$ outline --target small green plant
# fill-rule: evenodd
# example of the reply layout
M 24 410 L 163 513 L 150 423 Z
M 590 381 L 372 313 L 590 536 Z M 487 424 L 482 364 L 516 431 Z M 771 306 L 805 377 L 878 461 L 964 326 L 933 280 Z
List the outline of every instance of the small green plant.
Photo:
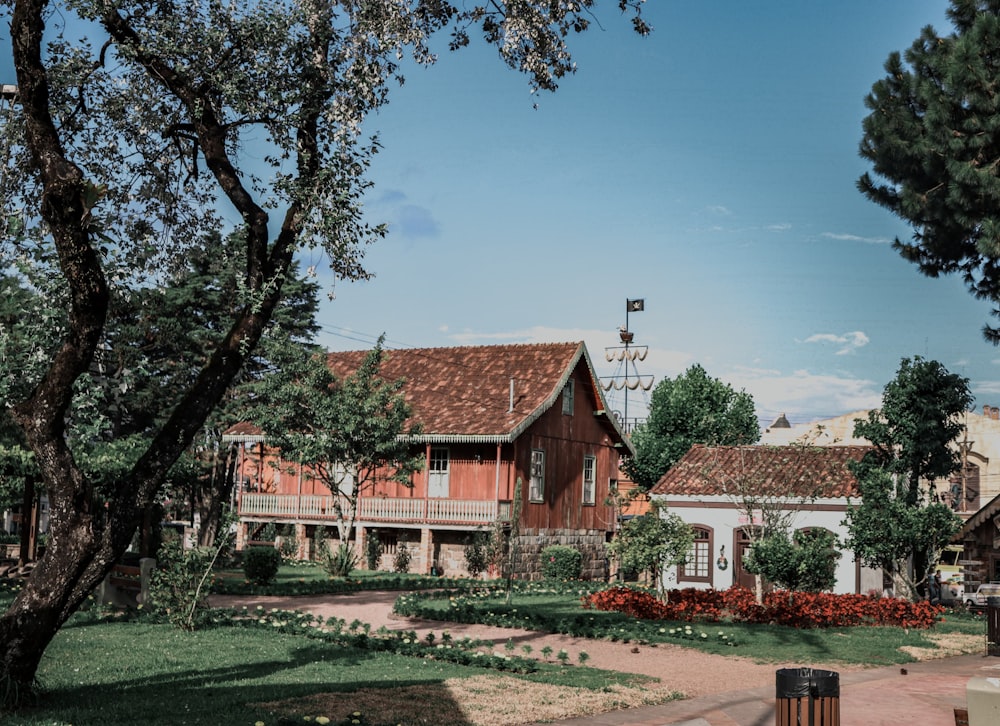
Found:
M 251 546 L 244 550 L 243 561 L 243 570 L 247 580 L 256 585 L 266 585 L 274 580 L 281 562 L 281 555 L 275 548 L 264 546 Z
M 516 647 L 516 646 L 512 638 L 509 638 L 506 642 L 504 646 L 505 650 L 509 653 L 513 653 Z
M 559 660 L 561 664 L 566 665 L 569 659 L 569 653 L 564 649 L 560 649 L 557 655 L 557 659 Z
M 334 577 L 347 577 L 356 567 L 358 563 L 358 557 L 350 543 L 341 542 L 333 553 L 327 551 L 323 560 L 323 566 L 330 575 Z
M 277 528 L 275 523 L 270 522 L 263 527 L 257 539 L 258 541 L 269 542 L 275 542 L 277 535 Z
M 322 563 L 324 554 L 329 551 L 327 542 L 325 525 L 318 525 L 315 529 L 313 539 L 313 560 Z
M 589 659 L 590 657 L 588 653 L 584 651 L 580 651 L 578 654 L 578 661 L 581 666 L 585 664 Z
M 409 572 L 412 557 L 405 543 L 399 543 L 393 559 L 393 568 L 396 573 L 405 573 Z
M 294 526 L 290 525 L 285 525 L 282 529 L 280 551 L 281 556 L 287 561 L 296 560 L 298 553 L 298 540 L 295 534 Z
M 364 551 L 367 569 L 371 571 L 378 570 L 383 552 L 384 552 L 384 547 L 377 533 L 373 530 L 368 533 L 368 535 L 365 540 Z
M 553 647 L 546 645 L 540 651 L 543 656 L 547 661 L 553 652 Z
M 490 532 L 477 531 L 472 536 L 467 538 L 464 548 L 464 557 L 468 574 L 473 578 L 477 578 L 486 571 L 490 563 L 492 547 Z
M 533 649 L 531 645 L 530 644 L 526 644 L 522 646 L 522 651 L 525 655 L 526 656 L 530 656 L 533 651 Z
M 231 543 L 229 533 L 235 516 L 230 511 L 222 520 L 221 534 L 213 547 L 195 548 L 185 551 L 179 538 L 169 538 L 162 542 L 158 554 L 158 566 L 151 574 L 149 586 L 149 609 L 159 611 L 165 614 L 169 622 L 185 630 L 194 630 L 197 624 L 198 616 L 208 608 L 208 598 L 213 569 L 222 554 L 227 551 Z
M 582 556 L 579 550 L 565 545 L 553 545 L 543 549 L 541 553 L 541 568 L 542 574 L 545 579 L 562 581 L 579 579 L 582 571 Z

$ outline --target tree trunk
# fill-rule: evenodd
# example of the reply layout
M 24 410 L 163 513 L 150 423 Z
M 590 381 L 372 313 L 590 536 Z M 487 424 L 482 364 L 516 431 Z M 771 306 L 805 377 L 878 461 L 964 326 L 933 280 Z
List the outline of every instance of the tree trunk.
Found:
M 53 509 L 48 547 L 10 607 L 0 618 L 0 643 L 4 644 L 0 659 L 0 689 L 6 693 L 7 706 L 22 705 L 32 697 L 38 667 L 43 653 L 59 629 L 109 572 L 116 560 L 110 549 L 114 541 L 110 536 L 97 539 L 92 518 L 87 513 L 64 516 L 64 512 Z M 126 536 L 125 530 L 119 530 L 118 540 Z M 111 535 L 111 530 L 105 530 L 102 534 Z
M 216 456 L 213 466 L 212 481 L 203 500 L 200 510 L 201 516 L 201 527 L 199 533 L 199 545 L 204 546 L 213 546 L 218 535 L 223 511 L 224 504 L 230 501 L 233 493 L 237 461 L 235 444 L 230 444 L 225 457 Z
M 35 477 L 30 474 L 25 477 L 21 511 L 21 530 L 20 535 L 18 565 L 22 566 L 36 558 L 37 533 L 37 501 L 35 483 Z

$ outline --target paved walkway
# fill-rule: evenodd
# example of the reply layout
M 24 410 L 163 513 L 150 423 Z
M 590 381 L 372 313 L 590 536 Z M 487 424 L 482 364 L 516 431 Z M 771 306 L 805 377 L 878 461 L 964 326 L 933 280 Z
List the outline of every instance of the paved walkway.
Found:
M 1000 678 L 1000 658 L 990 658 L 979 655 L 968 655 L 910 664 L 903 668 L 897 666 L 840 674 L 841 726 L 955 726 L 954 708 L 966 708 L 966 684 L 971 677 Z M 655 706 L 612 712 L 557 722 L 562 726 L 734 726 L 769 726 L 775 723 L 775 689 L 771 687 L 742 691 L 733 691 Z

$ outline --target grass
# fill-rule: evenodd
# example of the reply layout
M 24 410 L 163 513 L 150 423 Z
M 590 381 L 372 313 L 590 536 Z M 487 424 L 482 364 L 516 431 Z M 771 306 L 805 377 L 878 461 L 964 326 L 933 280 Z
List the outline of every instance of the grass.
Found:
M 942 635 L 985 635 L 985 622 L 982 616 L 960 612 L 950 613 L 930 630 L 909 630 L 897 627 L 862 627 L 819 629 L 799 629 L 773 625 L 734 623 L 689 623 L 637 620 L 618 613 L 583 609 L 579 601 L 583 592 L 575 585 L 528 586 L 519 589 L 510 605 L 505 604 L 503 595 L 485 591 L 474 593 L 411 593 L 400 597 L 395 605 L 398 612 L 430 619 L 471 622 L 568 634 L 572 636 L 651 644 L 673 643 L 710 653 L 750 657 L 762 662 L 797 662 L 887 665 L 911 662 L 916 658 L 901 648 L 939 649 L 937 638 Z
M 361 689 L 390 689 L 440 685 L 445 679 L 478 677 L 491 671 L 428 659 L 342 647 L 280 632 L 229 627 L 185 633 L 170 626 L 139 621 L 121 622 L 83 622 L 79 619 L 63 629 L 46 652 L 39 674 L 44 691 L 44 707 L 18 714 L 17 724 L 47 726 L 166 723 L 171 724 L 278 724 L 283 716 L 290 723 L 302 723 L 305 716 L 330 718 L 331 723 L 349 723 L 356 706 L 349 695 Z M 615 683 L 635 684 L 636 677 L 587 668 L 547 665 L 521 680 L 599 690 Z M 327 713 L 270 710 L 260 704 L 313 697 L 332 692 L 344 694 Z M 401 698 L 399 713 L 386 722 L 407 722 L 407 702 Z M 440 703 L 441 712 L 457 711 L 457 704 Z

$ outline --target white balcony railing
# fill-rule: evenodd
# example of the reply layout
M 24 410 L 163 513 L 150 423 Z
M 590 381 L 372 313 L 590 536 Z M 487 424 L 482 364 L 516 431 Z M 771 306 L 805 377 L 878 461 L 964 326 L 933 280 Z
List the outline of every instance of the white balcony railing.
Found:
M 359 521 L 437 523 L 487 525 L 499 518 L 510 519 L 510 503 L 482 500 L 426 499 L 379 497 L 365 497 L 360 499 L 358 517 Z M 329 495 L 287 495 L 244 492 L 240 498 L 239 512 L 241 516 L 322 521 L 337 519 L 338 514 L 334 497 Z M 349 516 L 349 511 L 345 506 L 344 516 Z

